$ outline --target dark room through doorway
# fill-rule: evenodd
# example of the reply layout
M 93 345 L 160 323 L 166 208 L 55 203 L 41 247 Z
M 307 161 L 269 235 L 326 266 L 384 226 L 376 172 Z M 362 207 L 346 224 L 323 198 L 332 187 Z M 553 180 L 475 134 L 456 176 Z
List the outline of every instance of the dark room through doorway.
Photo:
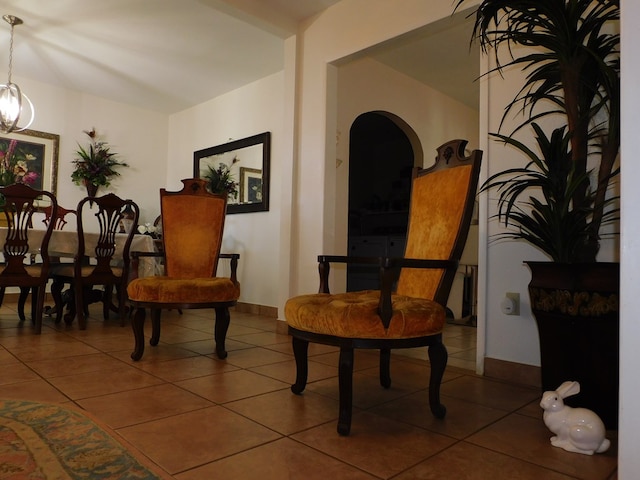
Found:
M 399 125 L 399 119 L 385 112 L 370 112 L 360 115 L 353 123 L 350 130 L 349 156 L 348 255 L 353 256 L 403 256 L 407 229 L 412 172 L 415 162 L 414 148 L 408 136 Z M 347 271 L 347 291 L 378 288 L 378 269 L 359 265 L 349 265 Z

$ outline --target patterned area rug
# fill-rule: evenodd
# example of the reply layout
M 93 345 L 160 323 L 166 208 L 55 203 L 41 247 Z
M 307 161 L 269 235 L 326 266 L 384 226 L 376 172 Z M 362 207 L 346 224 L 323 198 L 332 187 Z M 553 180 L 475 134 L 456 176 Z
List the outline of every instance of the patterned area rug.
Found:
M 117 434 L 108 433 L 107 428 L 101 426 L 80 410 L 68 408 L 58 405 L 15 400 L 0 400 L 0 479 L 94 479 L 159 479 L 170 478 L 154 470 L 148 461 L 132 447 L 117 439 Z

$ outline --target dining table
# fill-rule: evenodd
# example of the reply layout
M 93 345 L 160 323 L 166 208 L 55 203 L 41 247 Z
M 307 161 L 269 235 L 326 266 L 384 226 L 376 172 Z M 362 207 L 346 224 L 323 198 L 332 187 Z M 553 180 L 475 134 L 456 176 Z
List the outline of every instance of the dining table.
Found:
M 49 240 L 48 251 L 50 257 L 57 257 L 62 262 L 72 262 L 77 252 L 78 246 L 78 236 L 77 231 L 67 230 L 53 230 Z M 142 257 L 131 262 L 132 269 L 129 273 L 129 278 L 152 276 L 162 274 L 163 268 L 158 257 Z M 134 234 L 129 251 L 152 252 L 157 252 L 157 244 L 150 235 L 140 234 Z M 39 254 L 42 241 L 46 230 L 34 228 L 29 230 L 29 241 L 31 260 L 36 262 Z M 84 232 L 85 254 L 91 264 L 92 251 L 94 252 L 99 239 L 99 232 Z M 115 238 L 115 252 L 112 260 L 116 266 L 122 263 L 123 248 L 127 238 L 127 233 L 116 233 Z M 55 311 L 55 307 L 46 306 L 44 311 L 48 315 L 52 315 Z M 6 238 L 7 232 L 7 227 L 0 227 L 0 238 Z M 118 312 L 117 306 L 110 304 L 111 310 Z M 88 304 L 99 300 L 88 300 Z M 102 299 L 102 293 L 95 298 Z
M 63 262 L 72 262 L 77 252 L 78 246 L 78 236 L 77 231 L 67 230 L 53 230 L 49 241 L 48 250 L 49 256 L 58 258 Z M 157 257 L 142 257 L 131 264 L 136 270 L 129 273 L 129 278 L 152 276 L 162 273 L 163 267 Z M 140 234 L 134 234 L 129 251 L 152 252 L 157 252 L 156 242 L 150 235 Z M 30 256 L 29 260 L 37 262 L 41 248 L 42 240 L 46 232 L 44 229 L 32 228 L 29 232 L 29 250 Z M 91 264 L 92 251 L 94 252 L 99 239 L 99 233 L 89 232 L 84 232 L 85 248 L 85 255 Z M 116 249 L 113 259 L 114 265 L 121 264 L 124 246 L 127 238 L 127 233 L 119 233 L 115 235 Z M 0 239 L 6 238 L 8 228 L 0 225 Z M 45 307 L 45 313 L 50 316 L 56 307 Z M 115 305 L 109 305 L 112 310 L 117 311 Z

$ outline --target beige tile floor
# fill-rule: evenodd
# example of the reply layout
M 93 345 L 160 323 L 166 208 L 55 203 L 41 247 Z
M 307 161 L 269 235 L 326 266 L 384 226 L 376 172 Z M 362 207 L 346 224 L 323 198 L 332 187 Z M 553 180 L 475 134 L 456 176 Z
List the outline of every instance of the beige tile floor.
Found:
M 221 362 L 213 357 L 212 311 L 164 312 L 160 346 L 147 348 L 142 361 L 132 362 L 129 357 L 134 342 L 130 327 L 121 327 L 119 320 L 101 321 L 99 306 L 92 306 L 88 329 L 80 332 L 76 325 L 55 327 L 50 319 L 45 319 L 42 336 L 33 335 L 30 323 L 20 327 L 14 305 L 0 307 L 0 389 L 2 397 L 75 404 L 97 416 L 176 479 L 390 479 L 615 479 L 617 462 L 615 432 L 609 433 L 614 445 L 608 453 L 590 456 L 569 453 L 549 445 L 549 433 L 541 419 L 538 391 L 477 376 L 472 372 L 475 356 L 475 328 L 447 325 L 444 338 L 451 356 L 442 387 L 442 398 L 449 411 L 444 421 L 432 418 L 427 405 L 428 370 L 424 352 L 393 356 L 392 365 L 393 384 L 389 390 L 382 389 L 377 382 L 377 356 L 371 352 L 357 353 L 352 434 L 341 438 L 336 432 L 337 406 L 337 350 L 323 346 L 310 347 L 310 381 L 303 396 L 295 396 L 288 390 L 295 371 L 289 336 L 276 333 L 276 320 L 234 311 L 228 337 L 229 358 Z

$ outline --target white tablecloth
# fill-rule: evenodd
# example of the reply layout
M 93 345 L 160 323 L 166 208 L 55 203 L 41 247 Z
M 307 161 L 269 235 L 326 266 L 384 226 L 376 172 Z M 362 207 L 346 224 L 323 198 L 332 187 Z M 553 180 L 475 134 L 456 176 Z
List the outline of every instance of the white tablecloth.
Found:
M 48 251 L 49 255 L 62 257 L 73 258 L 77 251 L 78 245 L 78 241 L 77 232 L 64 230 L 54 230 L 50 239 Z M 153 238 L 148 235 L 135 234 L 131 244 L 130 251 L 152 252 L 156 250 Z M 142 277 L 155 275 L 158 267 L 155 258 L 141 257 L 139 265 L 138 276 Z M 40 253 L 39 250 L 45 231 L 40 229 L 31 229 L 29 235 L 29 242 L 32 253 L 36 254 Z M 95 249 L 99 236 L 100 235 L 96 233 L 84 232 L 85 244 L 85 254 L 90 257 Z M 114 260 L 121 258 L 126 238 L 126 234 L 116 234 L 116 252 L 114 256 Z M 0 242 L 3 242 L 6 237 L 7 227 L 0 227 Z

